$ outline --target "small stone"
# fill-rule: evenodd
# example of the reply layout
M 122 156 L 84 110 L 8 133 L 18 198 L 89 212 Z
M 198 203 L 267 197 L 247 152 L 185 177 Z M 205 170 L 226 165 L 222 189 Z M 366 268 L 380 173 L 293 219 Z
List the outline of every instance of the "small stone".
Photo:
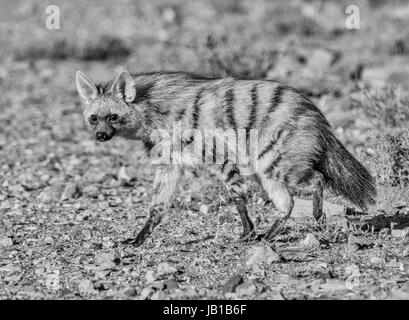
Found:
M 312 234 L 310 232 L 301 243 L 301 246 L 307 249 L 309 249 L 318 248 L 320 244 L 319 240 Z
M 253 295 L 257 293 L 257 288 L 253 281 L 245 281 L 245 282 L 239 285 L 236 290 L 236 294 L 239 296 L 249 296 Z
M 181 262 L 181 261 L 180 257 L 176 256 L 171 256 L 167 258 L 167 261 L 171 263 L 175 263 L 176 264 Z
M 281 249 L 279 252 L 280 255 L 284 260 L 289 261 L 302 261 L 306 259 L 308 255 L 305 251 L 297 247 L 286 247 L 285 249 Z
M 5 201 L 1 201 L 0 208 L 1 209 L 10 209 L 12 206 L 12 202 L 8 200 L 3 200 Z
M 371 257 L 370 259 L 370 263 L 373 264 L 377 265 L 382 264 L 384 263 L 384 259 L 379 257 Z
M 157 276 L 156 272 L 152 270 L 148 270 L 146 273 L 145 277 L 147 281 L 148 282 L 150 283 L 156 281 L 158 276 Z
M 131 287 L 128 287 L 124 289 L 122 293 L 124 296 L 133 297 L 137 295 L 137 290 L 136 292 L 135 288 Z
M 122 185 L 126 185 L 130 183 L 132 178 L 132 177 L 129 176 L 126 171 L 126 167 L 122 166 L 119 170 L 118 172 L 118 176 L 117 176 L 119 181 Z
M 141 292 L 140 297 L 143 301 L 144 300 L 148 298 L 152 295 L 154 291 L 152 287 L 148 286 L 150 287 L 145 287 Z
M 95 291 L 94 289 L 91 281 L 87 279 L 83 279 L 78 285 L 78 289 L 81 295 L 89 295 L 94 293 Z
M 94 285 L 94 289 L 98 291 L 103 291 L 108 290 L 108 286 L 106 282 L 101 281 L 97 281 Z
M 409 298 L 409 293 L 404 291 L 404 290 L 394 288 L 394 289 L 391 290 L 391 296 L 390 298 L 394 300 L 408 300 Z
M 54 243 L 54 239 L 50 236 L 47 236 L 44 241 L 45 241 L 46 244 L 50 245 Z
M 151 300 L 164 300 L 166 298 L 166 294 L 165 293 L 161 291 L 156 291 L 158 292 L 153 293 L 151 297 Z
M 407 263 L 401 263 L 403 262 L 399 263 L 399 270 L 404 273 L 409 274 L 409 264 Z
M 340 280 L 332 279 L 327 279 L 325 283 L 320 286 L 322 290 L 326 291 L 330 291 L 330 292 L 346 290 L 348 289 L 345 282 Z
M 36 199 L 41 203 L 46 204 L 51 203 L 59 199 L 60 195 L 57 188 L 53 187 L 46 187 L 37 197 Z
M 227 282 L 223 287 L 222 289 L 223 293 L 234 292 L 238 286 L 242 283 L 243 283 L 243 277 L 240 275 L 235 275 L 227 281 Z
M 77 184 L 75 183 L 68 183 L 65 187 L 63 192 L 61 196 L 61 199 L 62 201 L 72 199 L 79 195 L 79 189 Z
M 109 240 L 104 240 L 102 244 L 103 248 L 111 249 L 112 248 L 116 245 L 115 244 L 113 241 Z
M 360 274 L 359 268 L 358 265 L 354 264 L 352 264 L 346 267 L 345 268 L 345 273 L 347 276 L 351 276 L 351 275 L 355 276 Z
M 351 245 L 355 245 L 359 243 L 360 243 L 360 239 L 357 237 L 351 234 L 348 237 L 348 244 Z
M 70 296 L 73 295 L 73 292 L 67 288 L 62 288 L 60 291 L 60 296 L 62 297 L 66 296 Z
M 160 262 L 157 268 L 157 271 L 158 277 L 169 275 L 171 275 L 177 273 L 177 269 L 170 265 L 166 262 L 162 262 L 161 264 Z
M 12 264 L 6 264 L 8 265 L 0 266 L 0 272 L 4 272 L 9 273 L 19 272 L 21 271 L 19 267 Z
M 122 204 L 123 202 L 121 198 L 120 197 L 116 197 L 110 201 L 109 202 L 109 206 L 112 207 L 116 207 Z
M 261 281 L 262 280 L 256 279 L 251 280 L 253 281 L 253 282 L 256 287 L 258 293 L 264 292 L 266 289 L 267 288 L 266 284 Z
M 399 268 L 400 267 L 400 263 L 396 260 L 398 259 L 393 259 L 389 261 L 386 264 L 387 267 L 395 268 Z
M 207 214 L 208 212 L 208 207 L 205 205 L 201 205 L 200 208 L 200 212 L 203 214 Z
M 96 270 L 95 273 L 95 277 L 99 279 L 106 279 L 108 275 L 113 271 L 109 270 Z
M 8 247 L 13 245 L 13 242 L 11 238 L 5 237 L 1 237 L 0 240 L 0 247 Z
M 391 232 L 392 237 L 397 238 L 404 238 L 408 232 L 407 233 L 407 229 L 393 229 Z
M 111 270 L 115 269 L 118 264 L 120 263 L 120 259 L 113 253 L 98 253 L 100 254 L 95 255 L 95 263 L 98 267 L 99 270 Z
M 122 269 L 123 273 L 127 275 L 130 275 L 133 269 L 133 266 L 127 265 L 129 266 L 124 266 Z
M 83 194 L 89 197 L 94 198 L 98 198 L 98 197 L 100 194 L 99 188 L 95 185 L 89 185 L 82 190 Z M 103 198 L 102 200 L 104 200 L 104 197 L 105 196 L 101 195 Z
M 274 262 L 276 262 L 280 260 L 279 256 L 270 246 L 266 245 L 259 245 L 261 246 L 256 246 L 250 249 L 249 253 L 249 257 L 245 265 L 250 266 L 264 263 L 268 265 Z
M 179 287 L 178 283 L 174 280 L 170 279 L 163 281 L 163 288 L 164 290 L 168 290 L 177 289 Z
M 190 268 L 194 268 L 200 266 L 207 265 L 211 265 L 211 261 L 207 258 L 206 257 L 202 258 L 198 257 L 199 258 L 196 258 L 191 262 L 189 266 Z

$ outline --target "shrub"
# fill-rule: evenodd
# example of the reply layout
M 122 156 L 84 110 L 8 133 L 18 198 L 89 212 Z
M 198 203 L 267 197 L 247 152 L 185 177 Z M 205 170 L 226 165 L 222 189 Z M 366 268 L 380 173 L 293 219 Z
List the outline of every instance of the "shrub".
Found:
M 200 69 L 204 72 L 212 76 L 219 77 L 232 77 L 244 79 L 258 79 L 265 78 L 268 72 L 275 63 L 277 52 L 262 50 L 258 52 L 251 50 L 253 46 L 247 45 L 242 42 L 238 45 L 233 44 L 227 36 L 217 37 L 213 35 L 209 35 L 203 43 L 199 43 L 196 48 L 196 52 L 199 59 Z
M 23 60 L 28 59 L 32 60 L 41 59 L 63 60 L 67 59 L 90 60 L 103 60 L 123 58 L 128 56 L 131 52 L 130 50 L 121 39 L 111 36 L 104 35 L 94 42 L 87 42 L 82 46 L 71 42 L 66 39 L 60 39 L 53 42 L 51 44 L 44 42 L 44 45 L 35 46 L 31 45 L 17 50 L 14 55 L 17 60 Z
M 378 136 L 374 138 L 371 144 L 374 153 L 369 158 L 369 164 L 372 170 L 376 174 L 376 178 L 379 185 L 387 187 L 399 187 L 404 188 L 409 185 L 409 128 L 396 128 L 381 132 Z
M 374 131 L 374 135 L 369 144 L 371 152 L 364 157 L 366 164 L 375 176 L 378 188 L 378 208 L 385 212 L 394 212 L 399 205 L 409 197 L 409 125 L 409 100 L 407 95 L 403 93 L 399 87 L 393 86 L 388 86 L 375 90 L 367 87 L 362 90 L 363 95 L 363 99 L 354 99 L 355 104 L 362 109 L 365 114 L 375 125 Z
M 354 105 L 363 110 L 364 113 L 375 126 L 379 129 L 403 127 L 409 125 L 409 96 L 399 86 L 391 85 L 384 86 L 386 87 L 374 89 L 366 85 L 361 91 L 361 95 L 357 98 L 353 98 L 352 101 Z

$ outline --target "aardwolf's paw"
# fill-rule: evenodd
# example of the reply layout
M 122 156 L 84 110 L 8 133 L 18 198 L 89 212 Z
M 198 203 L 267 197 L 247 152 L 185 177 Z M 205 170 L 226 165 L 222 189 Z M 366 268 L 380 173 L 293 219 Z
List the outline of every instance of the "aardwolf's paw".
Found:
M 138 247 L 142 245 L 145 239 L 141 237 L 138 234 L 138 236 L 131 238 L 126 239 L 121 242 L 124 245 L 133 245 L 134 247 Z
M 240 236 L 239 241 L 242 242 L 249 242 L 255 240 L 259 237 L 254 230 L 249 231 L 251 232 L 245 232 Z
M 277 234 L 271 235 L 273 234 L 267 233 L 263 233 L 259 234 L 256 234 L 254 238 L 251 240 L 258 241 L 263 241 L 268 243 L 273 242 Z

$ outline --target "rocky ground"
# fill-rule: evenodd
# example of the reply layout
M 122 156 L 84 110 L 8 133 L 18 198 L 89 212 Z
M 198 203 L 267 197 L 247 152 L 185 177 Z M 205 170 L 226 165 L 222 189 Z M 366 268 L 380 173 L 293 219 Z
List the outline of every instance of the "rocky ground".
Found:
M 107 1 L 54 1 L 61 13 L 61 29 L 52 31 L 45 27 L 47 1 L 24 1 L 2 2 L 0 49 L 0 299 L 206 299 L 210 298 L 279 299 L 409 299 L 408 196 L 409 135 L 406 87 L 409 81 L 409 6 L 403 1 L 356 1 L 360 11 L 360 30 L 345 29 L 347 1 L 151 1 L 121 0 L 114 3 Z M 379 195 L 377 204 L 364 213 L 356 212 L 345 200 L 326 194 L 326 223 L 316 223 L 311 216 L 311 200 L 299 196 L 293 217 L 273 245 L 259 242 L 240 243 L 241 225 L 234 206 L 214 177 L 186 172 L 175 203 L 162 223 L 141 248 L 122 246 L 119 242 L 141 229 L 151 196 L 153 173 L 139 143 L 116 139 L 108 143 L 95 142 L 86 131 L 74 81 L 75 70 L 82 70 L 94 79 L 107 80 L 123 68 L 131 71 L 162 70 L 184 70 L 218 76 L 275 79 L 301 89 L 321 108 L 346 146 L 365 163 L 377 179 Z M 249 209 L 260 233 L 273 222 L 275 210 L 265 204 L 254 185 L 250 192 Z

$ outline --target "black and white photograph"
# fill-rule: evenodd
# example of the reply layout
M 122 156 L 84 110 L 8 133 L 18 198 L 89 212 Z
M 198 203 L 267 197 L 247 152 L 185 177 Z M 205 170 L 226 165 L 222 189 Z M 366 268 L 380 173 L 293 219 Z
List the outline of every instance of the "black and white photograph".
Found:
M 0 0 L 0 300 L 139 300 L 166 300 L 152 310 L 164 318 L 234 318 L 254 313 L 250 302 L 280 300 L 409 300 L 409 2 L 404 0 L 117 0 Z M 210 301 L 207 305 L 194 305 L 196 300 Z

